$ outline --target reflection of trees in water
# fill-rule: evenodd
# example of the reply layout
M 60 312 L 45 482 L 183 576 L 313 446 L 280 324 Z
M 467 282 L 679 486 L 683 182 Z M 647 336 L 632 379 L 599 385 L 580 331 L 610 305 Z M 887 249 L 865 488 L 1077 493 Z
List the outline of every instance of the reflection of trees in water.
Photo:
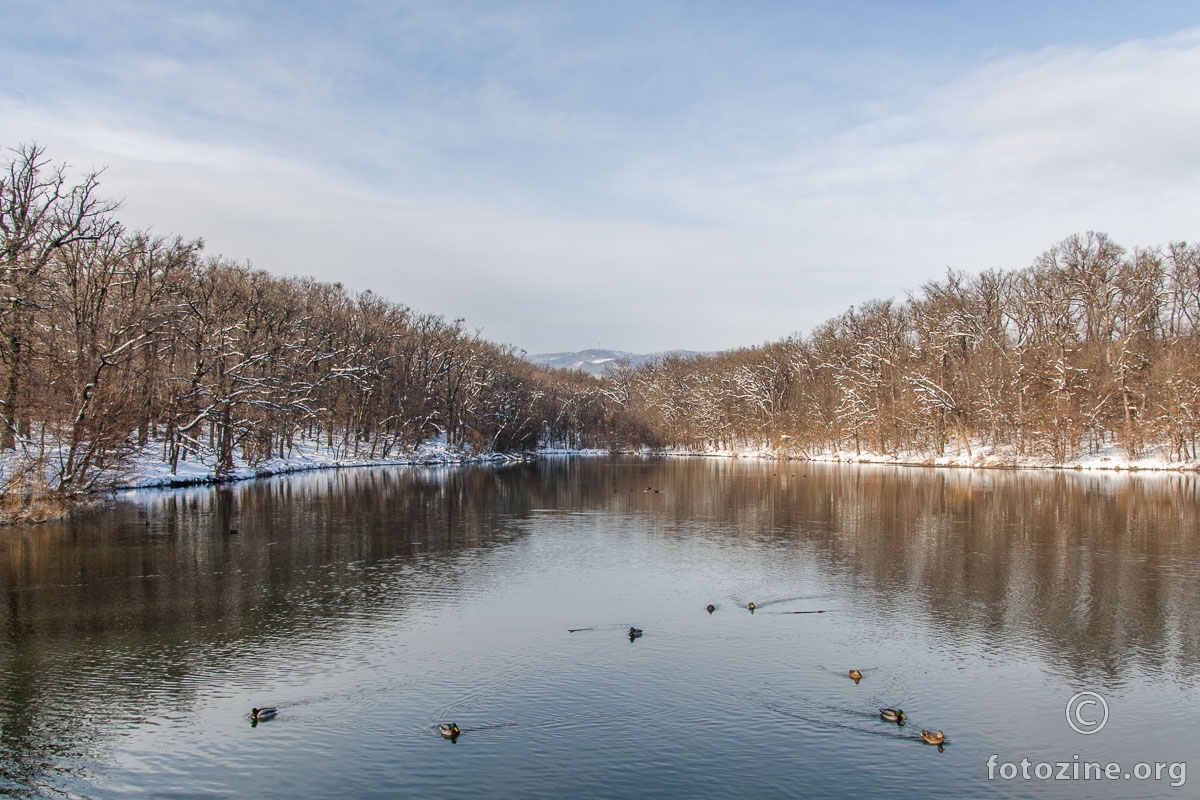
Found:
M 656 496 L 621 490 L 607 495 L 610 508 L 662 515 L 681 524 L 692 519 L 720 520 L 732 537 L 757 540 L 786 552 L 814 552 L 831 567 L 854 576 L 855 585 L 881 613 L 909 614 L 915 598 L 926 605 L 929 619 L 954 636 L 974 628 L 999 644 L 1014 637 L 1035 644 L 1051 664 L 1086 678 L 1119 679 L 1138 669 L 1194 675 L 1200 668 L 1200 649 L 1192 632 L 1200 629 L 1200 595 L 1194 590 L 1200 562 L 1200 477 L 1184 474 L 1119 475 L 1055 471 L 966 470 L 696 459 L 685 462 L 643 462 L 627 483 L 660 488 Z
M 507 469 L 463 468 L 442 470 L 394 469 L 329 471 L 273 480 L 185 490 L 137 493 L 133 501 L 83 515 L 68 523 L 9 529 L 0 540 L 0 565 L 6 608 L 0 646 L 0 794 L 32 785 L 47 771 L 61 775 L 115 719 L 191 706 L 195 699 L 192 678 L 202 663 L 207 671 L 233 669 L 253 648 L 269 648 L 299 635 L 335 631 L 340 621 L 368 609 L 403 609 L 416 591 L 452 592 L 486 548 L 518 534 L 505 520 L 527 514 L 531 496 Z
M 1112 680 L 1127 675 L 1134 666 L 1157 671 L 1175 665 L 1194 674 L 1198 656 L 1185 630 L 1195 630 L 1200 614 L 1193 585 L 1200 554 L 1195 477 L 1154 477 L 1145 480 L 1111 476 L 1083 476 L 1067 473 L 965 473 L 897 470 L 861 472 L 850 482 L 860 511 L 840 526 L 855 549 L 851 558 L 884 598 L 894 584 L 922 593 L 933 619 L 952 628 L 981 628 L 1000 640 L 1016 636 L 1034 641 L 1050 663 L 1076 674 Z
M 921 469 L 708 459 L 553 459 L 501 469 L 366 469 L 324 472 L 217 487 L 142 493 L 64 524 L 10 529 L 0 540 L 0 573 L 6 610 L 0 634 L 0 791 L 17 791 L 100 746 L 113 717 L 194 706 L 194 675 L 244 667 L 247 651 L 305 634 L 334 637 L 344 621 L 401 615 L 419 592 L 447 595 L 478 584 L 488 549 L 520 537 L 534 508 L 642 516 L 659 536 L 726 538 L 733 546 L 761 548 L 774 565 L 813 560 L 823 573 L 848 580 L 866 604 L 903 625 L 915 607 L 948 638 L 974 632 L 987 644 L 1032 643 L 1051 664 L 1086 677 L 1120 679 L 1138 670 L 1195 676 L 1200 658 L 1192 633 L 1200 622 L 1200 602 L 1194 590 L 1200 558 L 1200 481 L 1194 476 L 1134 476 Z

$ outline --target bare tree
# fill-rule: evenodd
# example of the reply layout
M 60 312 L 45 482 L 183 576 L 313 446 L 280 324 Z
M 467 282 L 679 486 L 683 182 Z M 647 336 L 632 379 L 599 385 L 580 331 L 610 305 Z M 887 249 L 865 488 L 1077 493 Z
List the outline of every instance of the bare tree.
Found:
M 0 413 L 0 450 L 13 450 L 17 435 L 28 435 L 30 419 L 21 405 L 21 383 L 25 372 L 34 313 L 44 303 L 45 271 L 57 251 L 81 242 L 98 241 L 112 235 L 120 227 L 110 216 L 118 204 L 97 196 L 99 172 L 87 172 L 79 183 L 70 184 L 64 166 L 51 164 L 42 147 L 30 143 L 8 151 L 12 154 L 0 167 L 0 277 L 6 297 L 0 308 L 0 354 L 7 370 Z

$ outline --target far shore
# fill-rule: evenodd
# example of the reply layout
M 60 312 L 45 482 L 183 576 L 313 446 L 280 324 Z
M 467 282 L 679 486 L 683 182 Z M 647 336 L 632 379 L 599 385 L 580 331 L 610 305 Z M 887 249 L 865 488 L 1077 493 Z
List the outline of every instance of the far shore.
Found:
M 1020 457 L 1009 453 L 998 453 L 987 450 L 976 451 L 971 455 L 963 454 L 934 456 L 922 454 L 902 453 L 898 455 L 847 451 L 816 453 L 779 453 L 767 450 L 668 450 L 657 453 L 670 456 L 748 458 L 826 463 L 860 464 L 965 469 L 1089 471 L 1114 472 L 1166 472 L 1189 473 L 1200 472 L 1200 461 L 1172 461 L 1157 455 L 1133 459 L 1118 452 L 1117 448 L 1109 448 L 1086 457 L 1060 462 L 1047 458 Z
M 219 474 L 214 465 L 195 459 L 182 462 L 173 474 L 168 464 L 152 457 L 150 448 L 134 461 L 122 481 L 72 502 L 56 498 L 40 498 L 12 504 L 0 520 L 0 524 L 49 521 L 62 518 L 75 508 L 85 507 L 110 494 L 149 489 L 169 489 L 222 484 L 311 471 L 390 467 L 436 468 L 483 464 L 502 464 L 556 457 L 600 457 L 622 455 L 655 458 L 714 458 L 969 470 L 1035 470 L 1125 474 L 1194 474 L 1200 472 L 1200 462 L 1173 462 L 1157 454 L 1131 459 L 1114 447 L 1066 462 L 1023 457 L 984 448 L 952 455 L 854 453 L 850 451 L 816 453 L 778 452 L 764 448 L 718 449 L 644 449 L 616 452 L 605 449 L 542 448 L 535 451 L 512 453 L 472 453 L 435 441 L 393 458 L 341 458 L 299 447 L 291 458 L 275 459 L 254 465 L 237 464 L 233 470 Z
M 201 462 L 187 462 L 184 470 L 171 474 L 166 463 L 142 462 L 135 467 L 130 478 L 116 487 L 117 491 L 151 488 L 169 488 L 224 483 L 314 470 L 374 467 L 443 467 L 473 464 L 511 463 L 545 457 L 601 457 L 613 455 L 678 458 L 718 458 L 963 469 L 1090 471 L 1118 473 L 1148 472 L 1161 473 L 1200 473 L 1200 462 L 1173 462 L 1157 456 L 1134 459 L 1118 454 L 1114 448 L 1068 462 L 1016 457 L 1010 454 L 979 450 L 969 456 L 965 454 L 934 456 L 915 454 L 896 455 L 843 451 L 814 454 L 774 452 L 764 449 L 713 450 L 647 449 L 620 451 L 597 449 L 545 448 L 530 452 L 472 454 L 434 442 L 401 457 L 385 459 L 353 459 L 319 458 L 307 453 L 288 459 L 278 459 L 255 466 L 242 465 L 221 476 Z

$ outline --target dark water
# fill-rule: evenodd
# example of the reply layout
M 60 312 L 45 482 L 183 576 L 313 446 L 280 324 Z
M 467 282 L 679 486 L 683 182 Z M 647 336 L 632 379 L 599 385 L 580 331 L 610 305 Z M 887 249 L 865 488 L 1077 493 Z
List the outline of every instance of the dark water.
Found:
M 0 795 L 63 797 L 393 797 L 426 794 L 502 797 L 849 797 L 881 792 L 938 797 L 1199 797 L 1200 492 L 1196 477 L 941 470 L 707 460 L 564 459 L 502 468 L 356 470 L 174 492 L 137 492 L 66 524 L 0 530 Z M 1109 722 L 1095 735 L 1076 734 L 1067 724 L 1065 703 L 1084 689 L 1100 694 L 1109 705 Z M 245 713 L 264 703 L 279 706 L 278 718 L 252 727 Z M 944 731 L 949 741 L 942 750 L 919 741 L 921 727 Z M 904 728 L 879 720 L 877 707 L 904 708 Z M 436 725 L 453 719 L 464 732 L 453 742 L 440 738 Z M 1083 765 L 1116 763 L 1113 781 Z M 1058 773 L 1078 780 L 1038 779 L 1039 763 Z M 630 624 L 646 632 L 630 642 Z

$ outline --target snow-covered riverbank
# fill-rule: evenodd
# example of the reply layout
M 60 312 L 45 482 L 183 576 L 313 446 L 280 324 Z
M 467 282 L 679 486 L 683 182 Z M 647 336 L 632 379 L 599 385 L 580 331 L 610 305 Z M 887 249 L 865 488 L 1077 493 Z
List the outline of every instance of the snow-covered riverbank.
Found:
M 1173 471 L 1200 472 L 1200 462 L 1193 461 L 1181 462 L 1172 460 L 1159 451 L 1149 451 L 1140 458 L 1132 458 L 1121 448 L 1113 446 L 1063 461 L 1057 461 L 1052 458 L 1021 456 L 1011 448 L 972 447 L 970 454 L 964 450 L 937 456 L 921 453 L 903 452 L 895 454 L 833 450 L 820 452 L 784 453 L 767 448 L 711 449 L 699 450 L 675 449 L 665 451 L 665 455 L 741 458 L 786 459 L 834 463 L 884 464 L 960 468 L 1097 470 L 1104 471 Z
M 249 479 L 274 475 L 321 469 L 336 469 L 379 466 L 425 466 L 476 463 L 499 463 L 526 459 L 528 454 L 475 453 L 449 445 L 440 439 L 426 442 L 410 451 L 385 458 L 373 458 L 369 456 L 343 456 L 310 443 L 301 443 L 294 447 L 288 457 L 271 459 L 251 465 L 240 459 L 235 459 L 234 469 L 218 478 L 215 462 L 203 457 L 180 462 L 173 474 L 169 464 L 161 460 L 161 446 L 149 445 L 132 460 L 118 484 L 118 489 L 182 486 Z
M 1021 457 L 1012 452 L 981 447 L 972 449 L 971 455 L 961 452 L 934 457 L 916 453 L 884 454 L 842 450 L 802 454 L 776 452 L 763 448 L 743 448 L 735 450 L 638 450 L 637 454 L 646 456 L 787 459 L 835 463 L 884 464 L 957 468 L 1046 469 L 1121 471 L 1200 471 L 1200 462 L 1174 462 L 1155 452 L 1133 460 L 1116 446 L 1061 463 L 1049 458 Z M 608 450 L 548 448 L 525 454 L 470 453 L 435 439 L 409 452 L 384 459 L 340 457 L 310 445 L 297 446 L 289 458 L 271 460 L 252 465 L 240 463 L 220 480 L 238 480 L 319 469 L 335 469 L 376 466 L 421 466 L 511 462 L 537 457 L 572 456 L 606 456 Z M 155 448 L 148 448 L 132 464 L 120 484 L 121 489 L 194 485 L 218 481 L 215 466 L 202 459 L 181 462 L 173 475 L 169 465 L 157 459 Z
M 179 487 L 235 481 L 314 470 L 391 466 L 446 466 L 479 463 L 505 463 L 544 457 L 608 456 L 609 451 L 600 449 L 545 448 L 529 453 L 475 453 L 436 438 L 413 449 L 387 458 L 346 455 L 311 442 L 298 443 L 287 456 L 251 464 L 236 459 L 233 470 L 218 476 L 215 459 L 204 455 L 179 462 L 174 473 L 162 458 L 162 444 L 150 444 L 131 459 L 120 478 L 110 487 L 118 490 Z M 640 449 L 625 454 L 647 457 L 704 457 L 900 465 L 976 469 L 1048 469 L 1123 472 L 1200 472 L 1200 463 L 1172 461 L 1157 450 L 1135 459 L 1115 446 L 1059 463 L 1049 458 L 1022 457 L 1008 450 L 974 446 L 969 455 L 964 450 L 935 457 L 919 453 L 884 454 L 843 450 L 802 453 L 747 447 L 735 449 Z M 7 521 L 56 518 L 66 511 L 70 504 L 50 503 L 31 511 L 17 502 Z M 34 497 L 26 494 L 24 504 L 37 506 Z M 4 465 L 11 474 L 14 463 Z

